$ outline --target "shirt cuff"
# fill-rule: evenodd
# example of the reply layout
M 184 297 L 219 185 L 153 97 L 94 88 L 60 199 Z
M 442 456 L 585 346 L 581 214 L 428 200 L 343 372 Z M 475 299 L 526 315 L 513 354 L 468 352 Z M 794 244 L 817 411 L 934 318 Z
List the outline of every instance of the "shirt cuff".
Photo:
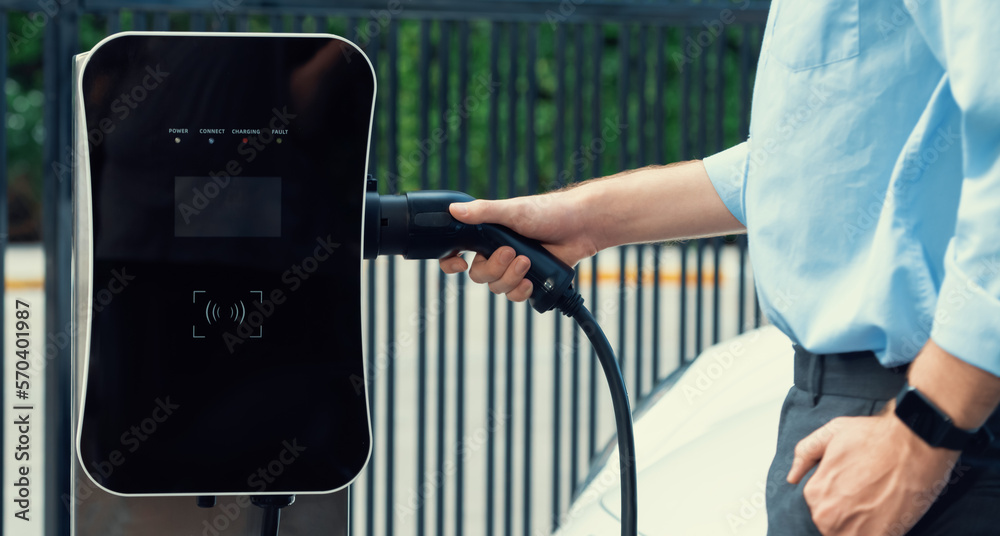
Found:
M 1000 317 L 1000 299 L 987 293 L 976 279 L 990 276 L 991 266 L 983 266 L 973 278 L 959 267 L 954 257 L 954 241 L 945 253 L 945 276 L 939 294 L 931 336 L 934 342 L 948 352 L 962 360 L 1000 377 L 1000 331 L 997 327 L 997 321 Z
M 743 207 L 743 192 L 747 167 L 748 149 L 748 142 L 744 142 L 728 149 L 703 159 L 703 164 L 712 183 L 722 201 L 735 218 L 745 226 L 746 222 Z

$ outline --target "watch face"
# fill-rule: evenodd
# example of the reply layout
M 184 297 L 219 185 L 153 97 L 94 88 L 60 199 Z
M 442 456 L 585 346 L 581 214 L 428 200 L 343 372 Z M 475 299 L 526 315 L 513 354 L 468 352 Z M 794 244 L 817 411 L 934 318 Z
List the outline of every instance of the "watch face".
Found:
M 939 446 L 942 439 L 950 426 L 950 422 L 945 421 L 937 410 L 927 401 L 911 386 L 901 397 L 897 399 L 896 414 L 912 431 L 931 446 Z
M 90 157 L 93 275 L 89 308 L 92 321 L 88 372 L 79 441 L 82 466 L 104 488 L 123 494 L 327 492 L 345 486 L 361 471 L 369 455 L 370 438 L 361 341 L 360 250 L 367 153 L 375 87 L 371 65 L 354 46 L 331 36 L 170 35 L 126 35 L 107 41 L 92 53 L 82 74 L 82 95 Z

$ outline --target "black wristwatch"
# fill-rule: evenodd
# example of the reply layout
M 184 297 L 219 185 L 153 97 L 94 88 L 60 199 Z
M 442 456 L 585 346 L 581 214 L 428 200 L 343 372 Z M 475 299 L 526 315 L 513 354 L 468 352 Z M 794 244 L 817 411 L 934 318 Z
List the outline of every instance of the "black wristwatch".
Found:
M 981 451 L 990 445 L 994 437 L 985 426 L 975 430 L 964 430 L 956 427 L 950 417 L 942 411 L 914 387 L 906 383 L 896 398 L 895 414 L 902 421 L 919 437 L 930 446 L 969 452 Z

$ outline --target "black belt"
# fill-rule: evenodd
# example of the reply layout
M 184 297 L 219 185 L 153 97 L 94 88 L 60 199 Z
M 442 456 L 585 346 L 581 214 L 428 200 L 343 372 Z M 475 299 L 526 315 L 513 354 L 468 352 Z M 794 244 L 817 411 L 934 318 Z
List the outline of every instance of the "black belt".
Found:
M 831 354 L 816 354 L 794 344 L 795 356 L 794 379 L 795 386 L 818 397 L 824 394 L 880 400 L 887 400 L 896 396 L 905 384 L 907 365 L 888 369 L 880 364 L 873 351 L 865 351 Z

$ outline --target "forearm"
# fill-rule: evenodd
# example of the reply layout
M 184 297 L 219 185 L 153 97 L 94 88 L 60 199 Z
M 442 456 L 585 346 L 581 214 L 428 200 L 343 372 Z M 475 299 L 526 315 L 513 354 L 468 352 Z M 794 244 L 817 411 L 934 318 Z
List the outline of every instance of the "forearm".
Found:
M 701 161 L 692 161 L 664 166 L 652 166 L 586 182 L 577 187 L 562 192 L 579 211 L 581 223 L 599 250 L 628 243 L 655 242 L 669 240 L 742 233 L 746 229 L 728 210 L 717 193 Z
M 1000 378 L 986 371 L 967 363 L 952 355 L 930 340 L 921 351 L 911 366 L 908 377 L 909 383 L 918 389 L 954 421 L 956 427 L 964 429 L 975 429 L 982 425 L 1000 402 Z

